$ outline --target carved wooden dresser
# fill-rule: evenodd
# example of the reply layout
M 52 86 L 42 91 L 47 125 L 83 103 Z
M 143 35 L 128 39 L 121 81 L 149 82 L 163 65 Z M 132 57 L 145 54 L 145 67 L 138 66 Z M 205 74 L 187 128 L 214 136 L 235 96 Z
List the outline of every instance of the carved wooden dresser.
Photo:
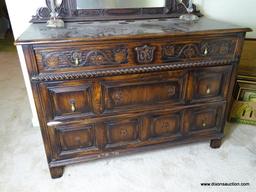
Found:
M 137 20 L 127 21 L 83 22 L 67 23 L 64 29 L 52 29 L 46 28 L 45 24 L 32 24 L 17 41 L 17 45 L 22 45 L 29 73 L 51 175 L 55 178 L 62 176 L 64 165 L 108 157 L 130 152 L 161 148 L 166 146 L 204 140 L 209 140 L 211 147 L 216 148 L 220 147 L 235 79 L 241 51 L 245 34 L 250 29 L 242 28 L 202 17 L 197 23 L 187 23 L 174 18 Z

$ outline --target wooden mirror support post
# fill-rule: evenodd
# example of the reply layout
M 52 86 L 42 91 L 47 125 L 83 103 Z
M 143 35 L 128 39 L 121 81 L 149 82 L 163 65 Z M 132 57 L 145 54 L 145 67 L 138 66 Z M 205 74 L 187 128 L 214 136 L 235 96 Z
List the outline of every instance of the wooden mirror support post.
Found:
M 46 27 L 46 22 L 50 17 L 50 8 L 40 8 L 32 20 L 32 24 L 15 43 L 22 46 L 25 57 L 38 115 L 48 163 L 52 178 L 61 177 L 65 166 L 72 164 L 141 151 L 160 149 L 175 145 L 203 141 L 210 141 L 211 148 L 219 148 L 223 137 L 233 89 L 245 34 L 249 29 L 201 17 L 197 22 L 189 23 L 179 19 L 182 14 L 186 13 L 186 8 L 175 0 L 166 0 L 166 6 L 153 8 L 113 9 L 76 9 L 76 0 L 64 0 L 60 7 L 56 8 L 61 18 L 66 22 L 64 28 L 56 29 Z M 199 12 L 193 11 L 196 15 L 201 16 Z M 183 1 L 187 7 L 189 1 Z
M 58 14 L 57 9 L 61 6 L 63 1 L 61 0 L 50 0 L 50 10 L 51 10 L 50 14 L 50 18 L 47 22 L 47 27 L 56 28 L 60 28 L 64 27 L 64 21 L 62 19 L 58 18 L 59 12 Z

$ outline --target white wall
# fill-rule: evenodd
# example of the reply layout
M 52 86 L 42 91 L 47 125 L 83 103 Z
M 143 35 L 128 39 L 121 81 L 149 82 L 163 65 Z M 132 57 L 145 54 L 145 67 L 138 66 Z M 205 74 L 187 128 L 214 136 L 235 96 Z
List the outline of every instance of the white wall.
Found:
M 38 7 L 44 6 L 45 1 L 43 0 L 19 0 L 21 1 L 13 0 L 6 0 L 6 3 L 14 35 L 14 38 L 17 39 L 22 33 L 30 24 L 29 21 L 31 20 L 31 16 L 35 14 Z M 21 48 L 21 46 L 17 46 L 17 49 L 20 61 L 22 71 L 28 94 L 30 104 L 32 113 L 32 122 L 34 126 L 38 126 L 39 124 L 35 106 L 30 84 L 26 66 L 23 52 Z
M 249 27 L 253 29 L 253 33 L 248 33 L 247 36 L 249 38 L 256 38 L 256 1 L 254 0 L 194 0 L 195 4 L 197 4 L 202 13 L 206 16 L 217 20 L 226 21 L 230 23 L 237 24 L 245 27 Z
M 193 0 L 197 5 L 204 15 L 210 17 L 214 19 L 225 21 L 247 27 L 250 27 L 254 29 L 254 32 L 248 34 L 247 37 L 252 37 L 256 38 L 256 4 L 255 0 Z M 38 8 L 45 5 L 45 0 L 6 0 L 6 2 L 14 34 L 16 40 L 22 33 L 30 24 L 29 21 L 31 18 L 31 16 L 35 14 L 37 9 Z M 17 47 L 21 65 L 22 71 L 24 75 L 24 78 L 28 92 L 29 99 L 31 106 L 33 117 L 32 116 L 33 125 L 38 125 L 38 122 L 35 108 L 28 76 L 27 72 L 23 53 L 20 46 Z

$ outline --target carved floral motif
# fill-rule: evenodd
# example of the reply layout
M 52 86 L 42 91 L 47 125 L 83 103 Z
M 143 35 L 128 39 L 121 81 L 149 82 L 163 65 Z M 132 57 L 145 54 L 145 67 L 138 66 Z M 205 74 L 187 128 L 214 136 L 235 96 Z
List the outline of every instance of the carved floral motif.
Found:
M 124 64 L 128 63 L 128 52 L 127 48 L 113 48 L 113 49 L 91 50 L 92 51 L 86 50 L 68 50 L 56 51 L 46 52 L 44 51 L 37 53 L 37 57 L 42 63 L 45 68 L 49 70 L 59 68 L 67 68 L 75 66 L 73 65 L 80 66 L 101 65 L 107 65 Z M 41 59 L 38 58 L 43 58 Z
M 115 105 L 117 105 L 121 103 L 122 103 L 123 99 L 123 94 L 121 90 L 119 90 L 115 91 L 112 95 L 112 99 Z
M 190 45 L 186 47 L 185 46 L 183 51 L 182 49 L 183 54 L 185 58 L 191 58 L 196 56 L 198 52 L 196 46 Z
M 163 50 L 164 53 L 163 54 L 167 56 L 173 57 L 175 54 L 175 46 L 165 46 Z
M 114 57 L 114 60 L 119 63 L 125 63 L 127 59 L 128 54 L 127 56 L 127 50 L 121 49 L 117 50 L 116 50 Z
M 175 61 L 181 59 L 192 58 L 209 56 L 214 57 L 224 57 L 233 56 L 235 49 L 236 45 L 236 41 L 235 41 L 231 39 L 224 39 L 222 40 L 217 39 L 213 40 L 204 40 L 201 42 L 197 42 L 189 44 L 171 44 L 163 45 L 162 48 L 162 59 L 164 62 Z
M 175 86 L 170 86 L 167 91 L 168 93 L 168 97 L 171 97 L 175 95 L 176 91 L 176 90 Z
M 228 54 L 229 50 L 229 44 L 226 42 L 224 42 L 220 47 L 219 53 L 223 55 Z
M 125 137 L 129 134 L 128 133 L 127 129 L 122 128 L 120 131 L 120 135 L 123 137 Z
M 48 66 L 53 67 L 55 67 L 57 64 L 58 66 L 59 60 L 58 56 L 54 55 L 52 56 L 48 56 L 50 57 L 46 58 L 46 62 Z
M 140 47 L 136 47 L 135 49 L 137 53 L 137 59 L 138 63 L 142 64 L 151 63 L 154 59 L 154 55 L 156 48 L 157 47 L 153 47 L 145 45 L 146 46 Z
M 92 51 L 90 52 L 89 52 L 86 58 L 86 61 L 89 63 L 96 65 L 103 65 L 109 63 L 107 62 L 111 62 L 111 61 L 107 55 L 100 51 Z
M 163 121 L 161 127 L 163 130 L 169 130 L 170 128 L 170 123 L 167 121 Z

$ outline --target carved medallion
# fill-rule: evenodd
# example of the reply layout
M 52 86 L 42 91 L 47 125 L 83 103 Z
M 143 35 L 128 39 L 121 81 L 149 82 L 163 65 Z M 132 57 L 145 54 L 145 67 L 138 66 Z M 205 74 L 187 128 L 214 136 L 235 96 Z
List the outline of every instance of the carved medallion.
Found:
M 220 46 L 219 53 L 223 55 L 230 53 L 229 52 L 229 44 L 228 43 L 224 43 Z
M 196 52 L 195 46 L 189 45 L 191 46 L 186 47 L 183 51 L 184 57 L 187 58 L 191 58 L 195 56 L 196 56 L 197 50 Z
M 172 45 L 173 44 L 169 45 L 162 46 L 163 51 L 162 54 L 162 58 L 164 62 L 175 61 L 178 59 L 183 59 L 196 57 L 196 56 L 200 55 L 199 48 L 198 49 L 198 44 L 178 44 Z
M 87 62 L 95 65 L 104 65 L 102 64 L 108 63 L 109 59 L 102 51 L 92 51 L 88 53 L 86 59 Z
M 168 97 L 171 97 L 175 95 L 176 91 L 176 90 L 175 86 L 170 86 L 167 91 L 168 93 Z
M 128 133 L 127 129 L 122 128 L 120 131 L 120 135 L 123 137 L 125 137 L 129 134 Z
M 154 59 L 154 55 L 156 48 L 157 47 L 153 47 L 145 45 L 146 46 L 140 47 L 135 48 L 135 49 L 137 53 L 137 59 L 138 63 L 142 64 L 151 63 Z
M 114 92 L 112 96 L 112 99 L 115 105 L 116 105 L 120 104 L 123 100 L 123 94 L 121 90 L 118 90 Z
M 46 58 L 46 62 L 49 67 L 54 67 L 58 65 L 59 64 L 59 60 L 58 56 L 57 56 L 51 55 L 53 56 L 48 56 L 50 57 Z
M 128 56 L 127 51 L 126 49 L 119 49 L 121 50 L 116 50 L 115 54 L 114 55 L 114 60 L 118 63 L 125 63 L 127 60 L 127 54 Z
M 166 56 L 173 57 L 175 54 L 175 47 L 173 46 L 166 46 L 164 47 L 163 48 L 163 52 L 165 53 L 162 53 Z
M 163 121 L 161 127 L 163 130 L 169 130 L 170 128 L 170 123 L 167 121 Z

